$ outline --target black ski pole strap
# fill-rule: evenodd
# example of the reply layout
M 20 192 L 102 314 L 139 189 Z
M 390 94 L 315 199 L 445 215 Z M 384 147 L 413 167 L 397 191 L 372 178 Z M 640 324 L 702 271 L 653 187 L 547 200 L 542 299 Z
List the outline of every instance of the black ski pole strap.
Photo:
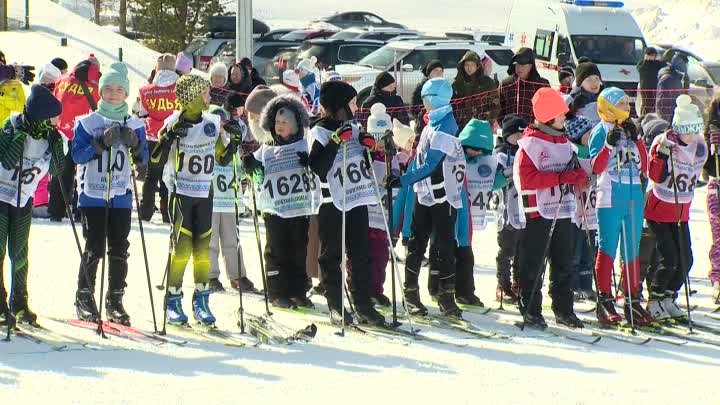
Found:
M 80 85 L 83 90 L 83 93 L 87 100 L 90 107 L 91 107 L 92 111 L 96 111 L 97 107 L 97 105 L 91 94 L 86 82 L 84 81 L 80 81 Z

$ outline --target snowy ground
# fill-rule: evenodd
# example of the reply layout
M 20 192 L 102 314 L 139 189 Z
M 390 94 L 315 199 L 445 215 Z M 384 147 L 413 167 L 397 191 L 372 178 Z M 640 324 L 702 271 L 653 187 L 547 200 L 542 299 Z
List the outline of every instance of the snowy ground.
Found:
M 355 403 L 383 400 L 423 404 L 446 400 L 456 403 L 531 403 L 586 404 L 618 401 L 664 403 L 715 403 L 707 397 L 713 393 L 720 361 L 718 347 L 690 344 L 683 348 L 655 342 L 640 347 L 605 339 L 593 347 L 556 338 L 541 338 L 531 332 L 528 338 L 495 320 L 508 317 L 494 312 L 490 316 L 466 315 L 480 325 L 520 336 L 509 341 L 471 339 L 445 330 L 426 328 L 431 335 L 469 344 L 465 349 L 418 342 L 405 346 L 350 334 L 343 338 L 334 335 L 335 329 L 321 325 L 315 342 L 282 347 L 235 348 L 192 340 L 186 348 L 144 345 L 114 338 L 102 342 L 94 333 L 53 322 L 46 317 L 70 318 L 74 315 L 73 300 L 79 258 L 68 222 L 61 225 L 35 220 L 31 231 L 30 286 L 32 307 L 42 315 L 45 325 L 100 345 L 108 351 L 52 352 L 45 346 L 19 339 L 10 343 L 0 342 L 0 398 L 11 398 L 14 405 L 43 403 L 64 404 L 87 403 L 118 404 L 205 403 L 222 404 L 295 402 L 321 404 L 342 402 Z M 130 271 L 126 302 L 135 326 L 152 331 L 139 233 L 135 221 L 131 237 Z M 691 226 L 695 253 L 694 285 L 701 293 L 693 300 L 704 310 L 710 309 L 709 287 L 704 278 L 708 268 L 707 251 L 710 242 L 702 190 L 694 203 Z M 493 226 L 475 235 L 477 291 L 486 304 L 494 306 L 494 277 L 495 235 Z M 147 225 L 146 230 L 153 284 L 159 283 L 165 264 L 168 229 L 161 225 Z M 233 313 L 238 308 L 237 295 L 215 293 L 210 301 L 222 328 L 236 330 Z M 258 258 L 250 219 L 245 219 L 242 226 L 242 244 L 251 278 L 260 284 Z M 275 316 L 284 323 L 297 329 L 310 322 L 282 313 Z M 259 298 L 246 296 L 245 305 L 249 312 L 260 315 L 264 308 Z M 191 294 L 192 280 L 190 268 L 185 279 L 186 295 Z M 154 289 L 156 304 L 162 297 Z

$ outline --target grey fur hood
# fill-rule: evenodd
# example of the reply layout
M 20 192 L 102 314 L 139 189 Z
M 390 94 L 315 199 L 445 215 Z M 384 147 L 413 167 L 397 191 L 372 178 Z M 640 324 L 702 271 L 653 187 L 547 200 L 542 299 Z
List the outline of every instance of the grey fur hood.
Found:
M 273 140 L 277 143 L 285 143 L 276 138 L 275 131 L 275 117 L 278 111 L 282 108 L 286 108 L 293 112 L 299 129 L 298 133 L 290 139 L 287 143 L 295 142 L 304 136 L 305 130 L 309 124 L 309 115 L 304 105 L 298 96 L 291 94 L 284 94 L 276 97 L 269 101 L 262 111 L 260 121 L 260 126 L 265 130 L 271 133 Z

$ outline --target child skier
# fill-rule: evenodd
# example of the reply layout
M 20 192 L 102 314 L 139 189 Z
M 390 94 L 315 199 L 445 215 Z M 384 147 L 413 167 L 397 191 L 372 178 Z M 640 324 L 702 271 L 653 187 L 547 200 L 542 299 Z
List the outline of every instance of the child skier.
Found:
M 462 207 L 462 189 L 465 178 L 466 164 L 462 149 L 457 137 L 458 129 L 450 104 L 452 88 L 449 82 L 443 78 L 430 79 L 423 87 L 422 96 L 427 111 L 428 123 L 421 136 L 416 151 L 416 156 L 412 166 L 399 180 L 403 187 L 413 185 L 416 196 L 412 219 L 412 235 L 408 243 L 408 255 L 406 261 L 406 273 L 404 291 L 406 302 L 412 313 L 423 315 L 427 314 L 427 309 L 420 300 L 418 281 L 421 263 L 431 235 L 433 235 L 434 247 L 439 274 L 438 304 L 443 315 L 447 316 L 460 317 L 462 312 L 455 303 L 455 225 L 457 210 Z M 390 182 L 398 185 L 397 177 Z
M 579 116 L 583 116 L 588 119 L 593 126 L 599 123 L 601 119 L 597 111 L 597 102 L 598 96 L 602 88 L 602 79 L 598 66 L 591 62 L 584 62 L 579 64 L 575 71 L 575 81 L 576 87 L 570 93 L 570 97 L 568 118 Z
M 720 94 L 713 99 L 708 108 L 708 120 L 705 132 L 705 139 L 707 144 L 712 146 L 713 150 L 713 155 L 708 158 L 705 167 L 706 172 L 709 176 L 707 196 L 707 211 L 711 228 L 712 238 L 712 243 L 709 253 L 710 264 L 709 279 L 713 287 L 713 305 L 720 294 L 720 202 L 718 176 L 720 176 L 718 172 L 720 148 Z
M 282 308 L 297 307 L 314 307 L 306 295 L 306 287 L 309 282 L 306 272 L 306 260 L 308 236 L 309 216 L 317 213 L 320 201 L 319 189 L 314 176 L 308 172 L 308 147 L 305 136 L 309 118 L 302 101 L 295 95 L 282 95 L 271 100 L 262 112 L 261 125 L 264 130 L 269 131 L 273 138 L 272 143 L 262 144 L 254 153 L 242 155 L 245 172 L 252 173 L 262 172 L 262 180 L 256 187 L 259 191 L 259 210 L 263 211 L 266 230 L 265 256 L 269 299 L 274 306 Z
M 320 116 L 311 129 L 308 142 L 311 146 L 309 161 L 310 167 L 320 180 L 323 201 L 318 216 L 321 251 L 319 260 L 331 321 L 336 324 L 352 322 L 350 316 L 341 317 L 341 294 L 343 290 L 340 267 L 342 255 L 347 254 L 353 267 L 350 289 L 358 318 L 363 322 L 378 325 L 384 325 L 384 317 L 374 309 L 370 296 L 371 259 L 369 255 L 368 205 L 378 204 L 364 148 L 374 146 L 375 142 L 371 135 L 361 132 L 359 126 L 351 122 L 357 109 L 356 101 L 357 91 L 345 82 L 335 81 L 324 83 L 321 89 L 320 102 L 322 109 Z M 347 252 L 341 252 L 341 230 L 342 220 L 346 221 Z M 342 184 L 347 179 L 348 185 Z
M 79 120 L 75 127 L 72 148 L 73 161 L 78 165 L 77 176 L 78 204 L 82 217 L 83 235 L 85 239 L 85 247 L 79 271 L 75 305 L 79 319 L 96 323 L 98 314 L 93 297 L 98 264 L 107 252 L 109 286 L 106 297 L 107 316 L 110 321 L 130 325 L 130 318 L 122 304 L 128 269 L 127 261 L 129 244 L 128 239 L 131 224 L 132 198 L 131 182 L 131 159 L 139 165 L 147 164 L 148 156 L 144 123 L 129 116 L 127 100 L 129 92 L 128 70 L 124 63 L 113 63 L 102 75 L 99 84 L 100 100 L 97 111 Z
M 609 324 L 618 324 L 621 319 L 615 310 L 614 304 L 615 300 L 611 292 L 611 278 L 615 256 L 620 238 L 621 254 L 623 265 L 622 289 L 626 297 L 624 310 L 626 318 L 639 325 L 645 325 L 652 322 L 652 318 L 642 306 L 640 301 L 639 241 L 642 231 L 643 217 L 641 175 L 647 173 L 647 152 L 634 124 L 628 120 L 630 113 L 629 97 L 619 88 L 610 87 L 602 91 L 598 99 L 598 113 L 602 120 L 593 130 L 590 140 L 590 156 L 592 160 L 593 174 L 597 175 L 597 207 L 599 248 L 596 259 L 595 268 L 598 286 L 599 302 L 596 312 L 599 322 Z
M 578 166 L 575 148 L 564 135 L 565 114 L 569 110 L 559 92 L 549 88 L 541 88 L 532 98 L 535 123 L 527 128 L 518 143 L 519 147 L 514 165 L 514 182 L 521 194 L 527 221 L 525 229 L 522 233 L 519 246 L 519 273 L 520 307 L 526 325 L 534 328 L 545 329 L 547 325 L 541 313 L 542 301 L 540 274 L 545 270 L 547 254 L 550 265 L 550 285 L 549 290 L 557 323 L 573 328 L 582 328 L 583 324 L 573 312 L 573 297 L 571 288 L 572 258 L 567 251 L 572 245 L 572 218 L 577 207 L 573 187 L 586 187 L 588 181 L 586 172 Z
M 525 217 L 521 210 L 518 191 L 512 179 L 512 172 L 515 158 L 518 148 L 517 142 L 528 125 L 522 117 L 511 113 L 502 120 L 502 142 L 496 148 L 498 163 L 502 167 L 503 175 L 507 180 L 506 184 L 498 190 L 502 196 L 498 205 L 496 217 L 498 230 L 497 242 L 499 250 L 496 257 L 497 275 L 498 284 L 496 290 L 496 299 L 500 301 L 506 298 L 513 303 L 517 303 L 519 299 L 518 290 L 518 248 L 521 234 L 525 226 Z
M 690 207 L 694 194 L 694 190 L 708 155 L 706 143 L 701 134 L 704 124 L 701 112 L 688 95 L 682 95 L 677 98 L 671 131 L 655 138 L 651 147 L 648 173 L 651 191 L 648 197 L 645 209 L 645 217 L 656 238 L 660 257 L 660 263 L 653 277 L 647 309 L 655 320 L 685 318 L 687 313 L 679 308 L 676 302 L 679 290 L 685 282 L 693 263 L 690 234 L 688 222 Z
M 181 108 L 167 119 L 161 133 L 160 143 L 154 152 L 153 158 L 161 158 L 166 153 L 167 159 L 163 179 L 171 194 L 170 200 L 174 236 L 171 260 L 169 266 L 166 308 L 168 322 L 174 324 L 185 324 L 189 320 L 182 309 L 182 280 L 187 264 L 192 254 L 195 287 L 192 306 L 195 319 L 206 326 L 214 324 L 215 318 L 209 307 L 209 248 L 213 207 L 212 186 L 212 177 L 215 164 L 227 165 L 231 160 L 236 144 L 234 140 L 225 145 L 220 135 L 221 128 L 220 117 L 206 112 L 210 101 L 210 84 L 203 78 L 192 74 L 181 76 L 176 85 L 175 92 Z
M 0 225 L 0 251 L 3 262 L 7 246 L 11 262 L 12 286 L 10 308 L 8 308 L 8 298 L 3 282 L 3 271 L 0 265 L 0 314 L 9 319 L 13 317 L 20 322 L 36 323 L 37 315 L 29 308 L 27 284 L 28 258 L 28 240 L 31 223 L 32 197 L 39 182 L 49 170 L 54 175 L 61 172 L 65 159 L 61 135 L 54 129 L 63 106 L 44 86 L 34 85 L 25 103 L 23 114 L 14 114 L 3 123 L 3 132 L 0 136 Z M 21 175 L 18 174 L 19 164 L 22 164 Z

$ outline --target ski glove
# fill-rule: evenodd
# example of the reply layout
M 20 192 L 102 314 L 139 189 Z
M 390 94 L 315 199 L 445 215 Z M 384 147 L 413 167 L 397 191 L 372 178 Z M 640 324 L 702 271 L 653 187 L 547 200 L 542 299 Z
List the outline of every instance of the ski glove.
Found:
M 619 126 L 615 126 L 615 128 L 607 135 L 606 142 L 609 145 L 614 148 L 617 144 L 621 137 L 623 132 L 622 128 Z
M 351 124 L 345 124 L 339 128 L 332 136 L 333 140 L 338 144 L 349 141 L 352 137 L 353 129 Z
M 711 145 L 720 146 L 720 129 L 714 128 L 710 131 L 709 136 L 709 142 Z
M 297 152 L 297 155 L 301 166 L 305 167 L 309 167 L 309 156 L 307 152 Z
M 376 142 L 375 138 L 371 135 L 367 133 L 361 133 L 359 136 L 359 140 L 360 144 L 367 148 L 372 149 L 376 148 Z
M 106 149 L 112 146 L 117 136 L 118 138 L 117 132 L 119 132 L 119 126 L 115 125 L 111 125 L 110 127 L 106 128 L 102 135 L 100 136 L 99 141 L 101 145 L 105 149 Z
M 139 143 L 139 139 L 137 135 L 133 130 L 128 127 L 123 127 L 118 129 L 114 136 L 116 137 L 112 140 L 116 144 L 123 144 L 131 148 L 137 147 Z
M 633 122 L 632 120 L 628 119 L 628 120 L 624 122 L 621 126 L 624 130 L 629 140 L 633 142 L 633 143 L 637 141 L 639 136 L 639 132 L 637 127 Z
M 400 177 L 397 176 L 393 174 L 389 174 L 391 175 L 386 176 L 385 183 L 387 188 L 400 188 L 401 186 L 401 182 Z
M 15 73 L 15 79 L 27 85 L 29 85 L 35 78 L 35 73 L 33 72 L 35 68 L 34 66 L 24 65 L 14 65 Z
M 247 128 L 244 123 L 234 120 L 229 120 L 223 125 L 223 129 L 229 134 L 238 142 L 242 142 L 244 139 L 247 132 Z
M 657 154 L 659 158 L 666 160 L 668 159 L 676 143 L 666 137 L 664 137 L 658 145 L 657 150 Z M 667 134 L 670 135 L 670 133 Z
M 574 185 L 578 186 L 582 188 L 588 186 L 588 177 L 583 168 L 577 168 L 572 170 L 564 172 L 559 175 L 559 184 Z
M 182 117 L 172 125 L 169 131 L 166 132 L 168 139 L 173 140 L 179 138 L 183 138 L 187 136 L 190 128 L 192 128 L 192 124 L 186 121 Z

